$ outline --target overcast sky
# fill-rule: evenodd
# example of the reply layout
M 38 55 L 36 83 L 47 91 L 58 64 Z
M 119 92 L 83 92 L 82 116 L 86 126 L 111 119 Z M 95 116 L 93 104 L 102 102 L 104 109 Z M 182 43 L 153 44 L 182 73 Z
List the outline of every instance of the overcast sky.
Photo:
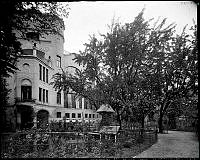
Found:
M 112 17 L 119 18 L 120 23 L 126 23 L 132 22 L 141 10 L 145 7 L 144 15 L 145 21 L 151 18 L 155 18 L 156 21 L 158 17 L 163 18 L 167 18 L 167 24 L 173 23 L 174 21 L 177 25 L 176 29 L 179 34 L 187 23 L 190 27 L 193 23 L 192 18 L 197 22 L 197 5 L 191 1 L 130 1 L 107 1 L 87 2 L 81 1 L 83 2 L 70 2 L 69 5 L 70 9 L 68 18 L 64 20 L 65 22 L 65 30 L 64 34 L 65 38 L 64 50 L 72 53 L 73 52 L 77 53 L 85 48 L 83 44 L 88 42 L 89 36 L 93 34 L 98 35 L 98 32 L 103 33 L 107 33 L 108 29 L 107 25 L 111 24 Z

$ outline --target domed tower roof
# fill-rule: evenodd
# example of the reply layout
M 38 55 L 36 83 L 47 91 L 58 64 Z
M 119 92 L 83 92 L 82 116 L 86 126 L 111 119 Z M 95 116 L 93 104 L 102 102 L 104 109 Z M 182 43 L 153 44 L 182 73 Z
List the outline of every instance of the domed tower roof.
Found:
M 100 113 L 104 113 L 102 112 L 106 113 L 104 112 L 110 113 L 114 113 L 115 112 L 110 105 L 106 104 L 102 104 L 104 105 L 99 106 L 101 107 L 95 112 Z

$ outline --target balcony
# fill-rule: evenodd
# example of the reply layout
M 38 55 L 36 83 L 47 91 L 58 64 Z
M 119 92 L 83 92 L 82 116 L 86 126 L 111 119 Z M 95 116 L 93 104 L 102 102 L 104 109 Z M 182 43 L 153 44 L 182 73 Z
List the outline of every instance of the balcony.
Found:
M 49 65 L 50 62 L 48 61 L 50 60 L 45 58 L 45 53 L 39 50 L 34 50 L 36 51 L 35 53 L 33 49 L 23 49 L 21 55 L 22 56 L 32 56 L 36 57 L 40 59 L 44 62 Z
M 23 102 L 31 102 L 35 103 L 36 101 L 36 99 L 25 99 L 17 97 L 16 99 L 15 97 L 15 101 L 16 103 Z

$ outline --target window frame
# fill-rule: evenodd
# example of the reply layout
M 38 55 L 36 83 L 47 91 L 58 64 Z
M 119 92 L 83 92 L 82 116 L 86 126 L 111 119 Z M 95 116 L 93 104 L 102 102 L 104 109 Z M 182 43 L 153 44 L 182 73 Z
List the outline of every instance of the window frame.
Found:
M 78 113 L 77 117 L 80 118 L 81 118 L 81 113 Z
M 45 93 L 46 91 L 44 88 L 43 90 L 43 94 L 42 99 L 44 103 L 46 98 L 45 96 L 47 94 Z
M 57 112 L 56 116 L 57 118 L 61 118 L 62 114 L 61 116 L 61 112 Z M 58 117 L 58 115 L 59 115 L 59 116 Z
M 43 65 L 43 80 L 45 83 L 45 67 Z
M 42 80 L 42 66 L 43 65 L 39 64 L 39 80 Z
M 57 92 L 57 104 L 61 104 L 61 92 Z
M 48 90 L 46 90 L 46 103 L 48 103 Z
M 60 68 L 61 68 L 61 56 L 57 55 L 56 58 L 56 66 Z
M 72 113 L 72 118 L 77 118 L 76 117 L 76 113 Z M 74 114 L 74 117 L 73 116 Z
M 39 87 L 39 101 L 42 102 L 42 88 Z
M 46 83 L 48 83 L 48 69 L 46 67 Z
M 70 113 L 65 113 L 65 117 L 67 118 L 71 118 L 70 117 Z M 69 116 L 67 116 L 68 114 Z

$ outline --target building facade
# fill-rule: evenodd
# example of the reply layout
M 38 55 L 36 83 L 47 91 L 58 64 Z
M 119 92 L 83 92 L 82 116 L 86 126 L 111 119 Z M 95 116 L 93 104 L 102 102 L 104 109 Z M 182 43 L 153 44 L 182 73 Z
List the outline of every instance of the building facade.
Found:
M 72 54 L 64 55 L 64 51 L 63 46 L 64 42 L 64 38 L 63 34 L 64 28 L 61 28 L 60 34 L 52 34 L 40 36 L 34 31 L 27 32 L 25 39 L 18 36 L 18 32 L 15 33 L 19 38 L 19 40 L 22 45 L 22 52 L 18 60 L 17 65 L 18 69 L 15 74 L 8 78 L 9 87 L 8 87 L 11 91 L 9 95 L 9 105 L 14 105 L 16 108 L 16 113 L 17 125 L 19 129 L 30 128 L 37 124 L 38 127 L 47 126 L 48 122 L 63 120 L 64 116 L 67 121 L 82 121 L 83 119 L 86 121 L 94 121 L 100 117 L 92 106 L 90 106 L 88 101 L 81 97 L 76 97 L 72 95 L 65 93 L 62 91 L 60 92 L 56 91 L 51 84 L 49 83 L 53 81 L 52 77 L 56 72 L 61 72 L 61 68 L 64 68 L 69 65 L 74 65 L 72 61 Z

